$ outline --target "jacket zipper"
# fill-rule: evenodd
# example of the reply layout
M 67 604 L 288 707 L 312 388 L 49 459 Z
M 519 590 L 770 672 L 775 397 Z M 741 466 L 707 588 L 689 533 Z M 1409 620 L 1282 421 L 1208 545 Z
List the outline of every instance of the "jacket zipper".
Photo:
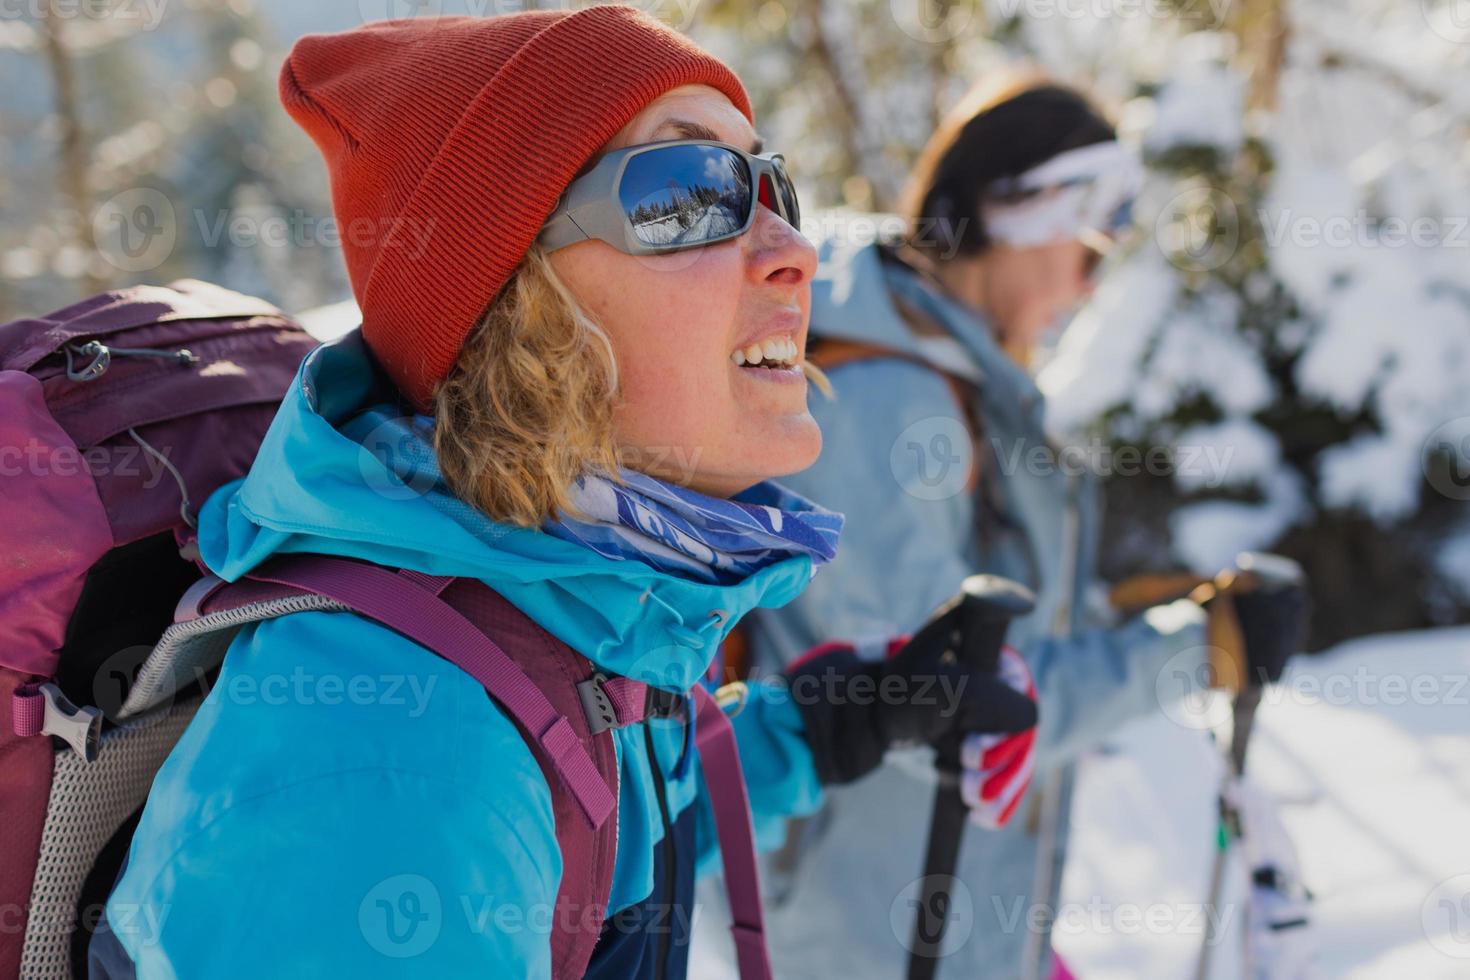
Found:
M 664 832 L 663 846 L 664 860 L 664 900 L 667 904 L 669 915 L 659 939 L 657 958 L 655 965 L 655 980 L 665 980 L 671 939 L 675 877 L 676 849 L 663 774 L 655 749 L 651 727 L 644 721 L 644 741 L 654 779 L 654 788 Z

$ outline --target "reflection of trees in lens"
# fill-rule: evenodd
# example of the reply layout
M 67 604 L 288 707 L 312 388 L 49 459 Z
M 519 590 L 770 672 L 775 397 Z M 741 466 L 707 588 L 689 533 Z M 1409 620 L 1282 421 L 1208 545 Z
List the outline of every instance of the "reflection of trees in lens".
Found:
M 728 152 L 706 157 L 700 166 L 704 177 L 714 179 L 718 183 L 670 178 L 664 191 L 649 194 L 627 213 L 640 241 L 650 245 L 675 244 L 729 234 L 739 229 L 749 195 L 750 177 L 742 162 Z

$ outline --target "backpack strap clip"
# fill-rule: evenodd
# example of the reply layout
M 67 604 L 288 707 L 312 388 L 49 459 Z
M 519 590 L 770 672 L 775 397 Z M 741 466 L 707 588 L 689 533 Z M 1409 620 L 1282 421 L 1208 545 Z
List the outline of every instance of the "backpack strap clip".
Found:
M 21 685 L 12 695 L 12 726 L 15 735 L 22 737 L 48 735 L 63 738 L 84 761 L 91 763 L 98 757 L 103 712 L 93 706 L 79 707 L 72 703 L 54 682 Z
M 649 719 L 666 719 L 681 715 L 685 711 L 686 697 L 675 692 L 666 691 L 626 677 L 610 676 L 600 671 L 576 685 L 591 733 L 595 735 L 611 729 L 618 729 Z

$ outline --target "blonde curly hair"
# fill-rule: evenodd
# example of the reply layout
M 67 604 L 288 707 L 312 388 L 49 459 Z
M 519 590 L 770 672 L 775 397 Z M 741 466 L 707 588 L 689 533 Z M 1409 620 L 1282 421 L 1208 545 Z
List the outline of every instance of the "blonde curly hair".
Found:
M 617 452 L 612 419 L 617 380 L 613 351 L 606 334 L 580 306 L 554 272 L 544 252 L 533 247 L 466 341 L 451 373 L 436 389 L 434 447 L 445 483 L 461 499 L 477 507 L 494 520 L 523 527 L 537 527 L 556 515 L 575 512 L 568 495 L 575 478 L 591 470 L 617 475 Z

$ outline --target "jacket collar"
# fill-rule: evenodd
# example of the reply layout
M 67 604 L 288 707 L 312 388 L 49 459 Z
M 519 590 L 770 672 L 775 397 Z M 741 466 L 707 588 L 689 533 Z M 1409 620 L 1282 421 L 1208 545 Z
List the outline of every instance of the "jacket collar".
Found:
M 233 581 L 275 553 L 308 552 L 353 557 L 430 574 L 477 578 L 496 590 L 543 627 L 606 670 L 674 689 L 685 689 L 705 671 L 720 641 L 744 614 L 757 607 L 779 607 L 797 596 L 810 578 L 810 561 L 803 557 L 782 561 L 731 585 L 700 583 L 661 573 L 640 562 L 606 559 L 583 547 L 534 530 L 496 524 L 452 497 L 402 480 L 384 464 L 379 432 L 343 432 L 363 409 L 392 395 L 356 330 L 311 352 L 301 365 L 247 476 L 215 491 L 200 511 L 199 542 L 204 562 L 221 577 Z

